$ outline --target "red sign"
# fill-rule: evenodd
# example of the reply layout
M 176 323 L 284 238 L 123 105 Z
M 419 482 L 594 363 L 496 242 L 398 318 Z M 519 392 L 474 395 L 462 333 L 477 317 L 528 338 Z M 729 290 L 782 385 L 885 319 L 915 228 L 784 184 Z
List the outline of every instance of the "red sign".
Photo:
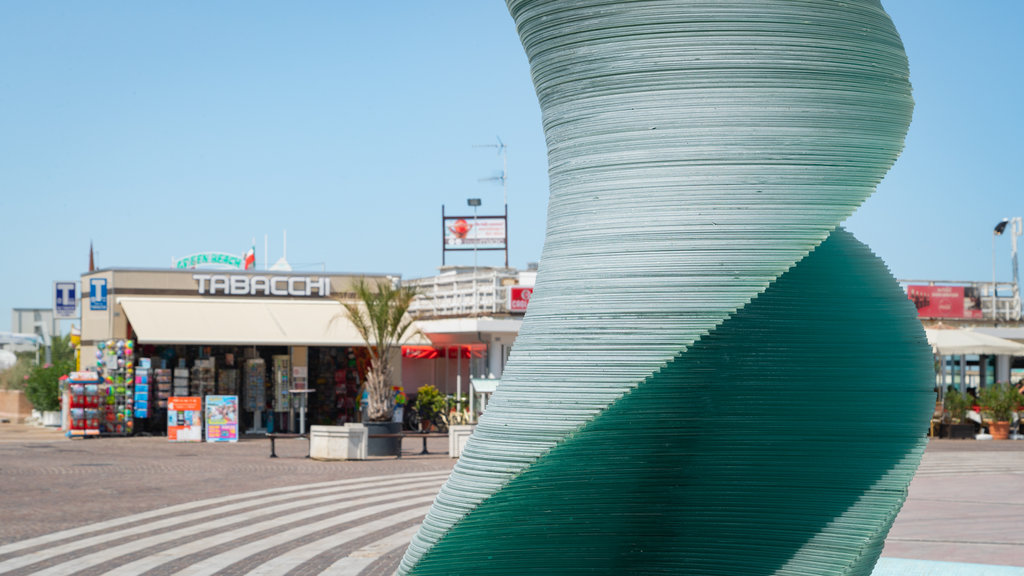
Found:
M 517 312 L 526 312 L 529 302 L 532 296 L 533 290 L 533 286 L 509 286 L 508 307 L 510 311 Z
M 920 318 L 981 318 L 981 302 L 976 288 L 959 286 L 918 286 L 912 285 L 907 287 L 907 293 L 910 300 L 914 302 Z

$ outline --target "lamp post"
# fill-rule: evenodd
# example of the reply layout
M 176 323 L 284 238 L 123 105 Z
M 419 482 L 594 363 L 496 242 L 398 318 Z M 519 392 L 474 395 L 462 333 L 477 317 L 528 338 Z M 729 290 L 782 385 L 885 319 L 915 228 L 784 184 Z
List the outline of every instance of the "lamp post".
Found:
M 997 315 L 996 276 L 995 240 L 996 236 L 1002 235 L 1009 221 L 1009 218 L 1004 218 L 993 228 L 992 245 L 992 317 L 994 321 L 998 319 Z

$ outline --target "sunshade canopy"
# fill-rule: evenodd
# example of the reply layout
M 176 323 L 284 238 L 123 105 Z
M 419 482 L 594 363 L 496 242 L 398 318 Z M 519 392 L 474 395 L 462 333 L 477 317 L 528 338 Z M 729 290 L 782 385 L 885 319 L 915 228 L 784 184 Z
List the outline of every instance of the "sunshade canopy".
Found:
M 935 354 L 946 355 L 1001 355 L 1024 356 L 1024 345 L 1019 343 L 967 329 L 926 329 L 927 338 Z
M 340 303 L 331 300 L 213 299 L 124 297 L 118 299 L 141 343 L 162 344 L 203 344 L 331 346 L 361 346 L 365 345 Z

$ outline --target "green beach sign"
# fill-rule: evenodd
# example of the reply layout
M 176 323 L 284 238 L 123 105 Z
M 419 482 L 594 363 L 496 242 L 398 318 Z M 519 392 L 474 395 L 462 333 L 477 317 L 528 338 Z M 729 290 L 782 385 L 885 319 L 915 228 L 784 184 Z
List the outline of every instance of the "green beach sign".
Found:
M 225 268 L 244 269 L 244 259 L 240 256 L 219 252 L 205 252 L 195 254 L 178 259 L 174 261 L 174 268 L 179 269 L 191 269 L 201 267 L 216 267 Z

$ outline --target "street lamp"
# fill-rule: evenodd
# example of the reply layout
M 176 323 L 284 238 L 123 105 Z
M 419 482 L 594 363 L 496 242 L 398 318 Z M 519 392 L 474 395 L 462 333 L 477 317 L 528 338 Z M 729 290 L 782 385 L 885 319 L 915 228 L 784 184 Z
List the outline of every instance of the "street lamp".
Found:
M 992 245 L 992 316 L 993 320 L 997 320 L 997 314 L 996 303 L 997 299 L 996 294 L 996 269 L 995 246 L 995 240 L 996 236 L 1002 235 L 1006 227 L 1009 222 L 1009 218 L 1004 218 L 993 228 Z
M 480 198 L 467 198 L 467 204 L 473 208 L 474 214 L 473 223 L 474 237 L 474 281 L 475 283 L 475 278 L 477 263 L 477 248 L 479 240 L 479 232 L 477 228 L 477 209 L 482 203 Z
M 476 236 L 474 239 L 474 262 L 472 282 L 473 298 L 473 315 L 477 316 L 479 309 L 479 296 L 477 280 L 477 251 L 479 239 L 477 225 L 477 209 L 482 203 L 481 198 L 467 198 L 467 204 L 473 208 L 474 212 L 473 230 Z M 461 387 L 460 383 L 461 375 L 460 369 L 457 379 L 456 409 L 461 414 Z M 470 370 L 472 370 L 472 362 L 470 359 Z M 460 353 L 459 366 L 461 366 L 461 355 Z

